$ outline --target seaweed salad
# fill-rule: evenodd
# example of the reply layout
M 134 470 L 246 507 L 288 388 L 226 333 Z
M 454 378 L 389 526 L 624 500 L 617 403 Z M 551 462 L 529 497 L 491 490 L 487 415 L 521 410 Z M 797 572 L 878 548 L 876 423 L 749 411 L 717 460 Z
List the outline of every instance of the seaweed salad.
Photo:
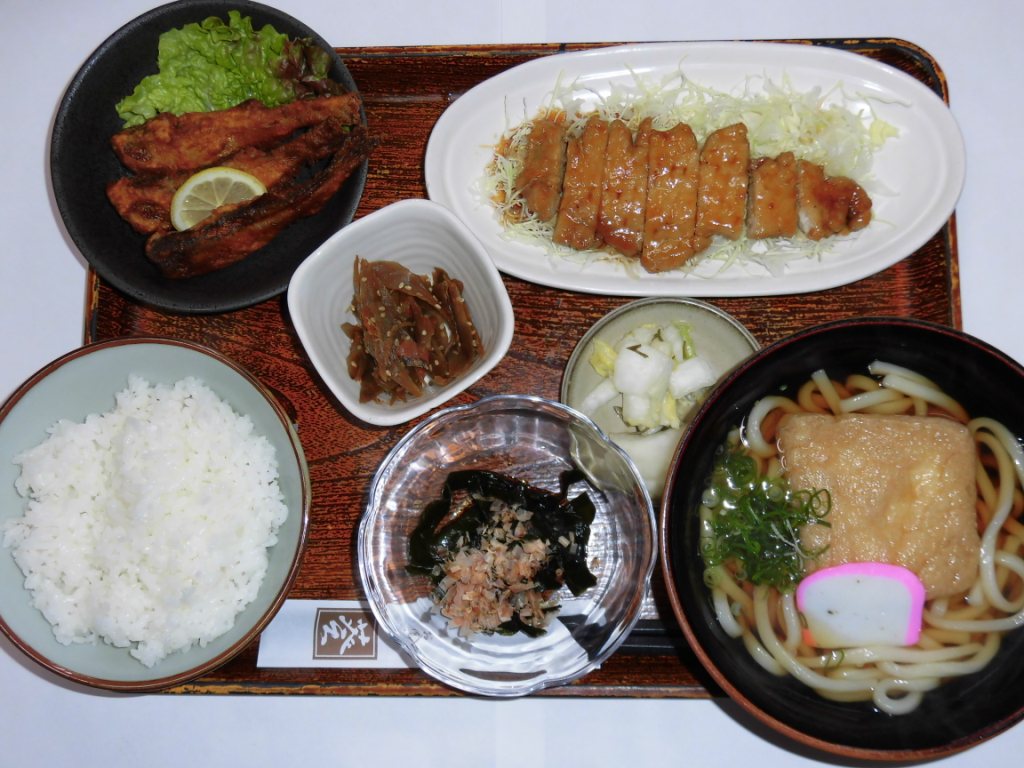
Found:
M 513 477 L 486 470 L 466 470 L 449 473 L 439 498 L 426 506 L 410 539 L 408 571 L 429 575 L 434 585 L 432 597 L 442 613 L 461 634 L 485 633 L 543 635 L 550 616 L 560 606 L 556 594 L 564 584 L 577 597 L 597 582 L 587 563 L 587 547 L 596 508 L 586 492 L 568 499 L 569 488 L 583 476 L 574 470 L 561 474 L 559 494 L 540 489 Z

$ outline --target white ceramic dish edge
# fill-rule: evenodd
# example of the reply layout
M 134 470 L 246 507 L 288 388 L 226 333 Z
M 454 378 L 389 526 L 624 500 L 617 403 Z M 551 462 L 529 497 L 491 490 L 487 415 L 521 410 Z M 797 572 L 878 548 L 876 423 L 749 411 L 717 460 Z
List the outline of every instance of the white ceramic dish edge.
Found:
M 921 82 L 897 69 L 852 52 L 813 45 L 764 42 L 700 42 L 626 45 L 549 56 L 522 64 L 485 81 L 459 98 L 438 120 L 428 144 L 424 169 L 429 197 L 451 208 L 484 243 L 501 271 L 536 283 L 583 292 L 613 295 L 750 296 L 810 292 L 839 286 L 872 275 L 913 253 L 939 231 L 952 213 L 962 189 L 965 172 L 965 149 L 960 129 L 945 103 Z M 901 136 L 888 142 L 876 155 L 874 169 L 885 195 L 875 194 L 875 220 L 870 228 L 838 241 L 824 257 L 791 263 L 781 276 L 738 265 L 704 277 L 679 273 L 635 274 L 609 262 L 580 265 L 549 256 L 542 247 L 506 240 L 492 208 L 477 189 L 497 138 L 508 127 L 533 115 L 548 97 L 556 81 L 577 79 L 606 94 L 609 82 L 632 83 L 635 74 L 662 76 L 681 69 L 695 82 L 728 91 L 764 75 L 777 83 L 784 75 L 798 91 L 818 86 L 827 91 L 841 82 L 848 93 L 869 94 L 874 113 L 899 128 Z
M 409 199 L 390 204 L 357 220 L 324 243 L 298 267 L 289 286 L 287 301 L 293 324 L 309 358 L 332 393 L 353 416 L 376 426 L 391 426 L 407 422 L 448 401 L 483 377 L 502 359 L 510 346 L 514 329 L 514 312 L 500 274 L 480 243 L 447 208 L 427 200 Z M 445 268 L 450 276 L 465 283 L 464 295 L 486 351 L 460 379 L 444 388 L 431 389 L 420 398 L 391 406 L 379 402 L 359 403 L 359 384 L 349 376 L 345 363 L 351 342 L 341 329 L 342 322 L 354 319 L 349 309 L 352 297 L 351 274 L 356 254 L 371 260 L 394 259 L 418 273 L 429 273 L 437 266 Z M 433 238 L 417 239 L 411 236 L 400 242 L 403 226 L 431 225 Z M 380 228 L 386 228 L 396 247 L 409 247 L 408 253 L 395 254 L 385 239 L 375 242 L 372 234 Z M 472 258 L 459 260 L 443 247 L 447 244 L 456 246 Z M 316 315 L 311 309 L 320 301 L 324 311 Z

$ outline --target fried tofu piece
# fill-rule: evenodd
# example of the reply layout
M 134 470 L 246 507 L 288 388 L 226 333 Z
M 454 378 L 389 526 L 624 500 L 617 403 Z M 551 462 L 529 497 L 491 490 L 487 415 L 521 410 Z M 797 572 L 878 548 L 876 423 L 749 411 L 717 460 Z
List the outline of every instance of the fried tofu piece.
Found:
M 945 418 L 898 415 L 849 414 L 836 417 L 824 414 L 793 414 L 783 418 L 779 432 L 779 443 L 790 486 L 795 489 L 827 489 L 831 496 L 830 527 L 808 524 L 801 533 L 801 543 L 810 551 L 826 548 L 813 567 L 825 567 L 852 562 L 879 562 L 904 566 L 919 576 L 929 598 L 955 595 L 970 588 L 977 577 L 980 539 L 976 519 L 976 449 L 966 426 Z
M 536 215 L 539 220 L 547 221 L 555 217 L 558 211 L 566 159 L 566 129 L 562 120 L 542 116 L 532 121 L 525 152 L 523 166 L 515 182 L 516 191 L 521 195 L 529 211 Z
M 647 187 L 648 137 L 645 132 L 639 131 L 635 142 L 630 130 L 623 121 L 616 119 L 609 123 L 600 209 L 597 226 L 597 233 L 602 242 L 624 255 L 631 257 L 638 256 L 642 248 Z
M 797 165 L 798 172 L 797 193 L 799 227 L 811 240 L 819 240 L 829 236 L 845 234 L 864 228 L 870 222 L 872 203 L 870 197 L 860 185 L 846 177 L 828 177 L 821 165 L 800 159 Z
M 562 194 L 553 235 L 554 242 L 579 250 L 593 249 L 601 245 L 596 233 L 596 228 L 600 207 L 608 132 L 608 122 L 596 116 L 589 118 L 580 135 L 569 138 L 566 151 L 566 162 L 562 188 Z
M 692 129 L 684 123 L 680 123 L 667 130 L 650 130 L 649 141 L 647 195 L 643 248 L 640 261 L 646 270 L 656 272 L 678 268 L 696 253 L 695 240 L 699 175 L 699 149 Z
M 751 238 L 793 237 L 798 231 L 797 196 L 797 163 L 793 152 L 784 152 L 774 158 L 761 157 L 751 163 L 747 218 L 747 235 Z
M 712 132 L 706 139 L 700 153 L 696 234 L 702 242 L 699 249 L 707 246 L 713 236 L 720 235 L 736 241 L 743 233 L 746 214 L 749 174 L 750 150 L 746 126 L 740 122 Z

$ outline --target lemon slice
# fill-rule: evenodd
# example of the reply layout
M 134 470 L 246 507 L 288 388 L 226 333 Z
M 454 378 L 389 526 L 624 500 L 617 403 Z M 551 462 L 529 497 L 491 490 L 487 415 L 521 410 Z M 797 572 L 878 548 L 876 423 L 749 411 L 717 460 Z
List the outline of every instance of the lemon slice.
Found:
M 187 229 L 207 218 L 216 208 L 224 205 L 242 202 L 259 196 L 267 192 L 264 184 L 257 178 L 249 173 L 225 166 L 219 166 L 202 170 L 189 177 L 176 192 L 172 200 L 170 212 L 172 225 L 179 231 Z

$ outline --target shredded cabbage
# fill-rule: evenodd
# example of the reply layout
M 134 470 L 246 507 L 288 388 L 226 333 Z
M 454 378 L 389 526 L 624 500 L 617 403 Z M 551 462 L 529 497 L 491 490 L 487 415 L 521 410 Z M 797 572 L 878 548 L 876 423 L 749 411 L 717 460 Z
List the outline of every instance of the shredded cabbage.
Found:
M 875 115 L 870 96 L 846 93 L 841 83 L 828 90 L 818 87 L 805 91 L 797 90 L 786 76 L 779 83 L 765 76 L 749 77 L 739 93 L 730 93 L 703 86 L 690 79 L 680 70 L 660 80 L 634 72 L 628 84 L 614 83 L 606 95 L 559 77 L 540 113 L 563 113 L 570 135 L 580 132 L 589 117 L 596 113 L 606 119 L 621 118 L 634 132 L 648 116 L 656 129 L 664 129 L 683 121 L 691 126 L 699 143 L 714 130 L 739 122 L 746 124 L 753 156 L 774 156 L 790 150 L 799 158 L 823 165 L 829 175 L 852 177 L 868 189 L 871 185 L 871 168 L 874 155 L 885 142 L 898 136 L 898 129 Z M 541 246 L 550 257 L 585 264 L 592 261 L 615 261 L 631 272 L 642 271 L 636 261 L 608 251 L 578 251 L 552 242 L 553 223 L 541 221 L 527 211 L 513 185 L 521 167 L 531 120 L 537 115 L 513 123 L 502 137 L 482 181 L 484 194 L 493 203 L 507 239 Z M 698 264 L 717 263 L 709 277 L 737 265 L 758 265 L 774 276 L 784 272 L 787 264 L 796 259 L 817 259 L 830 249 L 835 239 L 812 241 L 800 234 L 793 238 L 730 241 L 718 237 L 709 249 L 677 271 L 692 273 Z

